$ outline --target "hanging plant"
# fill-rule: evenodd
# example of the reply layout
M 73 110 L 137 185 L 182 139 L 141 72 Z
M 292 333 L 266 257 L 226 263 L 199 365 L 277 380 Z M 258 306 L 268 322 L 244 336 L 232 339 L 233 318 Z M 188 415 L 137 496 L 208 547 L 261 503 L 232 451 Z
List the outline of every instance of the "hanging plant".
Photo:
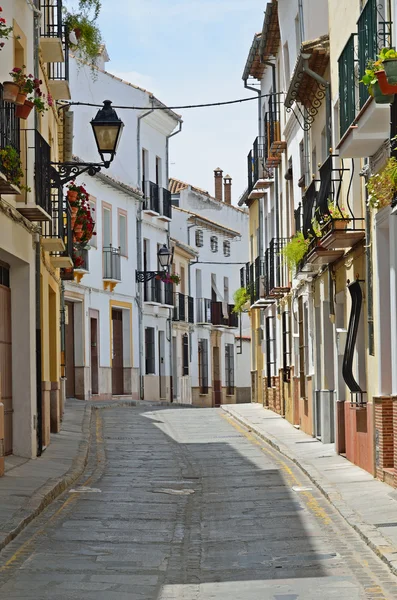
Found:
M 306 254 L 308 250 L 310 243 L 310 238 L 305 238 L 302 232 L 298 232 L 285 246 L 281 251 L 281 254 L 285 262 L 291 270 L 296 268 L 302 260 Z
M 170 274 L 165 272 L 160 274 L 156 275 L 155 279 L 156 279 L 168 284 L 172 284 L 179 285 L 181 280 L 179 275 L 175 274 Z
M 367 183 L 368 200 L 367 201 L 368 206 L 374 209 L 379 209 L 384 207 L 390 205 L 397 191 L 397 159 L 393 157 L 390 157 L 384 168 L 380 173 L 375 174 L 370 177 Z
M 67 197 L 71 207 L 72 217 L 72 227 L 75 241 L 81 244 L 87 244 L 96 233 L 95 230 L 95 221 L 93 217 L 94 208 L 91 208 L 89 201 L 89 194 L 83 185 L 78 185 L 73 181 L 66 187 L 68 188 Z
M 67 14 L 64 20 L 67 31 L 76 33 L 75 34 L 76 43 L 71 36 L 69 40 L 71 49 L 78 53 L 79 58 L 88 63 L 94 68 L 102 43 L 102 38 L 100 30 L 93 20 L 83 13 L 67 13 Z
M 234 306 L 232 312 L 239 314 L 239 313 L 243 312 L 245 308 L 247 308 L 250 298 L 250 291 L 246 287 L 242 287 L 237 290 L 233 293 Z

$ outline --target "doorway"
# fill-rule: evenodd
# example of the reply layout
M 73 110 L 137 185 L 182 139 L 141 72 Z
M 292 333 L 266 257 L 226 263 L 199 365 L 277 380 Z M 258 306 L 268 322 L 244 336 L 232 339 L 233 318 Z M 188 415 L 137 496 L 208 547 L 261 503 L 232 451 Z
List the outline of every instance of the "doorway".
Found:
M 221 384 L 220 358 L 220 350 L 216 345 L 213 349 L 213 405 L 218 408 L 221 404 L 222 391 Z
M 112 320 L 113 342 L 112 374 L 112 395 L 123 395 L 124 391 L 123 378 L 123 323 L 122 310 L 118 309 L 112 309 Z
M 90 354 L 91 376 L 91 394 L 96 396 L 99 392 L 99 374 L 98 351 L 98 319 L 90 317 Z
M 177 337 L 175 336 L 172 341 L 173 345 L 173 379 L 172 383 L 173 391 L 173 400 L 176 401 L 178 397 L 178 369 L 177 342 Z
M 158 331 L 158 340 L 159 362 L 159 399 L 166 399 L 166 393 L 165 370 L 165 335 L 164 331 Z
M 0 285 L 0 385 L 0 398 L 4 405 L 5 433 L 4 446 L 5 455 L 11 454 L 13 449 L 13 414 L 12 391 L 12 351 L 11 328 L 11 291 L 8 285 Z M 0 265 L 3 273 L 2 281 L 9 280 L 8 269 L 5 277 L 4 272 L 7 268 Z
M 74 323 L 74 303 L 66 300 L 65 304 L 67 312 L 67 320 L 65 330 L 65 346 L 66 380 L 66 397 L 71 398 L 75 397 L 75 354 L 74 350 L 75 346 Z

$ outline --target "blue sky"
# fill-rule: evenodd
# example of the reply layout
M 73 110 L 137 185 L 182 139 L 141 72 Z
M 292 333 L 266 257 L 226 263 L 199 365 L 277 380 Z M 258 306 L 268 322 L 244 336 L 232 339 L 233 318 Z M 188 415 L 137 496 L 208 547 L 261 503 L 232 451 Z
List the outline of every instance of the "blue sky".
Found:
M 99 22 L 111 61 L 106 65 L 109 71 L 151 91 L 168 105 L 189 104 L 226 100 L 256 95 L 244 89 L 241 77 L 250 46 L 255 32 L 261 30 L 266 0 L 102 0 L 102 10 Z M 213 170 L 219 166 L 233 177 L 233 200 L 235 204 L 246 186 L 247 174 L 246 158 L 257 132 L 257 103 L 254 101 L 235 106 L 181 111 L 184 121 L 183 132 L 172 139 L 170 151 L 170 175 L 203 188 L 213 194 Z

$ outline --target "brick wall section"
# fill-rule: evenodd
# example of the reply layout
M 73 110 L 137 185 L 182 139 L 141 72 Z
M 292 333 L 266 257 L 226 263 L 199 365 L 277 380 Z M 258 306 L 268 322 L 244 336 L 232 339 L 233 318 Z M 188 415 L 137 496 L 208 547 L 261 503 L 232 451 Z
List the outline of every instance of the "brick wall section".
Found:
M 267 386 L 267 378 L 264 379 L 264 383 L 265 405 L 267 406 L 274 412 L 281 415 L 281 402 L 280 385 L 280 381 L 279 377 L 272 377 L 272 386 L 270 387 Z
M 392 397 L 393 409 L 393 443 L 394 463 L 394 487 L 397 488 L 397 396 Z
M 375 449 L 376 477 L 383 480 L 384 476 L 383 470 L 387 468 L 393 468 L 394 464 L 394 446 L 396 443 L 393 438 L 393 412 L 395 411 L 397 416 L 397 406 L 393 407 L 393 401 L 391 397 L 379 397 L 373 399 L 375 407 Z

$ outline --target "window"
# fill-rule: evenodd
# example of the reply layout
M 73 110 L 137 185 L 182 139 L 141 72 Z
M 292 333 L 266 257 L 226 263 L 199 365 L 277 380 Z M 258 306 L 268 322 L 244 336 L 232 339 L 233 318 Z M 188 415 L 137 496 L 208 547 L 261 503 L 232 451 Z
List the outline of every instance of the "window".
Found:
M 107 247 L 111 246 L 112 241 L 111 230 L 111 209 L 106 207 L 103 207 L 103 247 Z
M 225 344 L 225 372 L 226 394 L 229 395 L 233 395 L 234 393 L 234 344 Z
M 149 327 L 145 329 L 145 374 L 155 374 L 155 332 L 154 328 Z
M 211 273 L 211 301 L 213 302 L 217 302 L 218 295 L 217 291 L 216 280 L 216 274 Z
M 231 252 L 230 241 L 226 240 L 223 243 L 223 252 L 225 257 L 230 257 Z
M 188 334 L 184 334 L 182 337 L 182 376 L 186 376 L 189 375 L 189 341 Z
M 127 237 L 127 214 L 123 211 L 119 210 L 118 217 L 119 239 L 119 245 L 122 256 L 128 256 Z
M 92 216 L 93 219 L 95 223 L 94 232 L 97 232 L 96 221 L 96 202 L 93 200 L 89 200 L 89 204 Z M 90 246 L 96 248 L 97 246 L 97 235 L 93 235 L 90 240 L 89 243 Z
M 275 372 L 275 358 L 276 354 L 275 347 L 275 339 L 274 320 L 274 316 L 268 316 L 265 321 L 266 333 L 266 353 L 267 375 L 267 387 L 273 387 L 272 376 L 274 370 Z
M 304 312 L 303 299 L 301 295 L 298 299 L 298 324 L 299 346 L 299 367 L 300 389 L 300 397 L 306 399 L 306 389 L 305 366 L 305 358 L 306 354 L 304 328 Z
M 223 300 L 225 303 L 229 303 L 229 279 L 228 277 L 224 277 L 224 295 Z
M 204 339 L 200 339 L 198 343 L 199 367 L 199 378 L 200 394 L 208 394 L 208 340 Z
M 195 239 L 196 247 L 202 247 L 203 245 L 203 230 L 196 230 L 195 235 Z
M 161 187 L 162 183 L 162 171 L 161 158 L 157 157 L 156 158 L 156 184 Z
M 210 241 L 210 243 L 211 251 L 215 253 L 218 252 L 218 240 L 217 236 L 211 236 Z

